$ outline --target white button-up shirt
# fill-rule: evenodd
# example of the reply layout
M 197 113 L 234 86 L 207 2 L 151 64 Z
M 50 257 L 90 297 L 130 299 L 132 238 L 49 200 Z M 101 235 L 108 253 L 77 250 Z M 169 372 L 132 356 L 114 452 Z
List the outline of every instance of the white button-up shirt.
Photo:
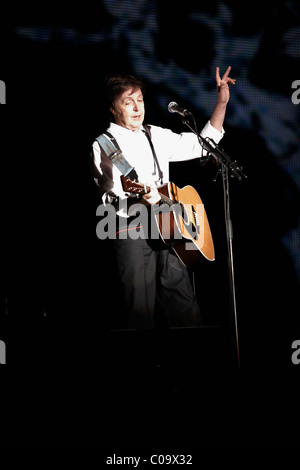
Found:
M 127 161 L 136 171 L 140 182 L 149 186 L 159 185 L 160 181 L 157 168 L 156 168 L 152 151 L 147 137 L 142 129 L 135 132 L 111 122 L 108 130 L 116 139 L 123 154 Z M 163 176 L 163 183 L 169 182 L 169 162 L 189 160 L 202 157 L 206 153 L 201 146 L 196 135 L 191 132 L 186 132 L 179 134 L 172 132 L 171 130 L 151 125 L 151 138 Z M 94 180 L 98 187 L 100 195 L 104 204 L 111 201 L 111 196 L 116 196 L 122 200 L 129 197 L 123 190 L 120 178 L 121 174 L 119 170 L 111 161 L 100 146 L 96 139 L 92 146 L 93 170 Z M 224 135 L 224 130 L 221 132 L 211 126 L 209 120 L 201 132 L 202 138 L 211 137 L 217 144 Z

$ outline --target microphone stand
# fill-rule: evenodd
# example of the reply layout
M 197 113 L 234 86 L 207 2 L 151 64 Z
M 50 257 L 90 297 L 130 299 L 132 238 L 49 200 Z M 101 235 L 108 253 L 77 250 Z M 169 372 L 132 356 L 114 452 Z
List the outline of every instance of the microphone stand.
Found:
M 240 354 L 239 349 L 238 326 L 237 318 L 236 297 L 234 275 L 233 252 L 233 231 L 230 213 L 230 186 L 229 184 L 230 178 L 236 178 L 239 182 L 248 177 L 243 173 L 243 169 L 236 160 L 232 161 L 222 148 L 217 145 L 211 138 L 204 138 L 198 133 L 196 123 L 193 114 L 189 112 L 184 116 L 182 116 L 182 121 L 197 137 L 199 142 L 203 149 L 207 151 L 207 157 L 205 157 L 205 164 L 212 156 L 220 167 L 217 171 L 217 175 L 213 181 L 215 182 L 218 175 L 222 174 L 224 201 L 224 207 L 225 223 L 227 243 L 228 265 L 230 301 L 230 314 L 231 325 L 234 330 L 237 358 L 238 369 L 240 369 Z M 193 118 L 194 128 L 192 128 L 188 121 L 189 116 Z

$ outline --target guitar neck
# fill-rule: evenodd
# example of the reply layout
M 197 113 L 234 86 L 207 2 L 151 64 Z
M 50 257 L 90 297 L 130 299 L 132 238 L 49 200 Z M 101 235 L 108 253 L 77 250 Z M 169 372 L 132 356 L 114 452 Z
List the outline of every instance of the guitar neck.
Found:
M 121 178 L 122 186 L 124 191 L 127 192 L 142 195 L 149 193 L 151 191 L 151 187 L 147 185 L 130 179 L 122 175 Z M 160 196 L 162 201 L 170 206 L 175 204 L 176 202 L 158 190 L 158 192 Z

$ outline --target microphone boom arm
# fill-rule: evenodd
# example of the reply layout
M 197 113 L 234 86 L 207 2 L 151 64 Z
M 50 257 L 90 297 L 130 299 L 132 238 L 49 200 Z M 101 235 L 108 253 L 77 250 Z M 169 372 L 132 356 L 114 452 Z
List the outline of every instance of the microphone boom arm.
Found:
M 203 149 L 207 151 L 208 156 L 212 156 L 218 163 L 223 164 L 229 169 L 231 178 L 236 177 L 238 181 L 240 181 L 247 178 L 247 175 L 243 172 L 243 168 L 236 160 L 232 161 L 222 148 L 214 142 L 214 140 L 208 137 L 204 138 L 198 133 L 196 123 L 193 115 L 190 113 L 194 123 L 195 128 L 191 127 L 188 121 L 188 116 L 183 116 L 182 121 L 197 137 L 199 142 Z

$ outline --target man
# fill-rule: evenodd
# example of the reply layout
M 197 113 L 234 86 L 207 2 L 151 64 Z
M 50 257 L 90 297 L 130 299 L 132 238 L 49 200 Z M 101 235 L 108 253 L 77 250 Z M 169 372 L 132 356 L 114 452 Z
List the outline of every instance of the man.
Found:
M 124 239 L 124 232 L 121 238 L 118 234 L 113 241 L 120 279 L 120 288 L 124 297 L 124 314 L 129 328 L 152 328 L 158 326 L 196 326 L 201 324 L 199 307 L 186 268 L 172 251 L 165 245 L 163 246 L 156 241 L 142 236 L 136 239 L 129 236 Z M 138 79 L 130 75 L 115 74 L 107 79 L 107 92 L 108 106 L 114 120 L 104 134 L 121 150 L 126 160 L 137 173 L 139 181 L 150 187 L 151 191 L 141 197 L 139 201 L 150 208 L 161 200 L 157 189 L 158 185 L 169 182 L 169 162 L 193 159 L 203 156 L 204 152 L 196 136 L 191 132 L 177 134 L 168 129 L 150 125 L 150 136 L 143 125 L 145 113 L 143 90 L 143 83 Z M 121 173 L 108 157 L 103 145 L 96 138 L 92 147 L 92 170 L 103 204 L 114 204 L 119 221 L 132 222 L 128 208 L 136 200 L 123 190 L 120 177 Z M 235 79 L 229 78 L 230 66 L 221 78 L 218 66 L 216 72 L 217 97 L 215 106 L 210 119 L 201 132 L 202 137 L 211 137 L 217 144 L 224 135 L 223 125 L 228 101 L 230 97 L 229 84 L 235 84 Z

